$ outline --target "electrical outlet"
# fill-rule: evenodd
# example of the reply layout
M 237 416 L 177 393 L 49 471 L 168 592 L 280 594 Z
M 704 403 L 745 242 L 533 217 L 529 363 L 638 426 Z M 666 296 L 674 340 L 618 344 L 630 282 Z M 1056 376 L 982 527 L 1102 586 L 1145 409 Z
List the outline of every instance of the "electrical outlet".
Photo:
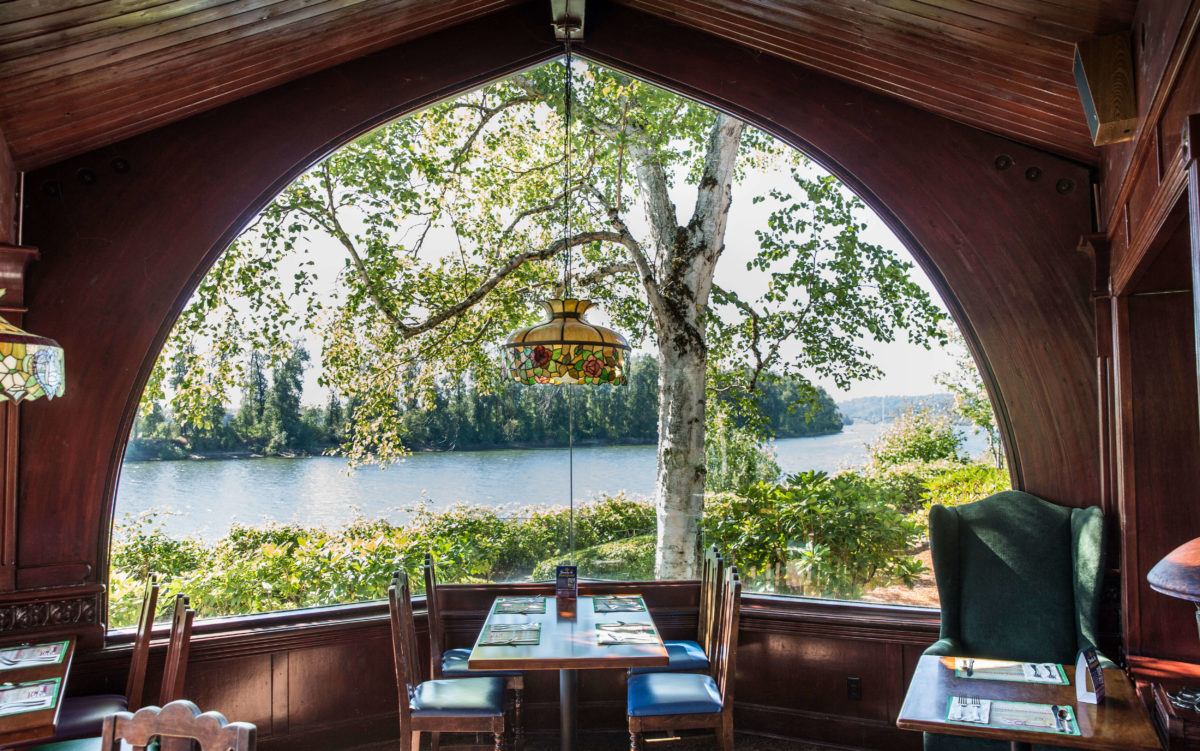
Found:
M 859 677 L 853 676 L 851 677 L 847 677 L 847 699 L 862 701 L 862 679 Z

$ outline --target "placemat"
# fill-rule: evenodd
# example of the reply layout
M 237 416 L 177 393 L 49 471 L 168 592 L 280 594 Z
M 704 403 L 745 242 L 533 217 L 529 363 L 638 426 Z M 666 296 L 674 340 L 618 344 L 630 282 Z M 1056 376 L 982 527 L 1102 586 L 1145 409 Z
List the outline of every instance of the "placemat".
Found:
M 7 648 L 0 650 L 0 671 L 47 665 L 60 664 L 65 657 L 68 641 L 55 642 Z
M 954 724 L 973 725 L 985 725 L 989 727 L 1076 736 L 1081 735 L 1072 707 L 1068 705 L 1056 705 L 994 700 L 952 696 L 948 699 L 946 721 Z
M 499 614 L 544 614 L 546 610 L 546 597 L 498 597 L 495 612 Z
M 48 679 L 24 683 L 0 689 L 0 716 L 4 716 L 38 711 L 55 707 L 61 683 L 61 678 Z
M 659 641 L 654 625 L 647 623 L 629 623 L 617 622 L 597 624 L 597 637 L 599 645 L 655 644 Z
M 495 624 L 488 627 L 486 632 L 480 642 L 480 646 L 521 646 L 536 645 L 540 643 L 540 634 L 541 624 Z
M 646 606 L 641 597 L 636 596 L 598 596 L 593 599 L 594 612 L 646 612 Z
M 966 678 L 1052 685 L 1069 685 L 1063 665 L 1054 663 L 1023 663 L 1010 661 L 968 658 L 955 658 L 955 676 L 961 678 Z

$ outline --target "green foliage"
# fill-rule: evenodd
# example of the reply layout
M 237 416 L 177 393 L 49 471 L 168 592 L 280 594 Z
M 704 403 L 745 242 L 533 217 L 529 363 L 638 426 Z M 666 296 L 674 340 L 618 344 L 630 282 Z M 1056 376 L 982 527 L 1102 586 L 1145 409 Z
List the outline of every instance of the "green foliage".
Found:
M 419 583 L 419 568 L 426 552 L 434 552 L 444 582 L 503 581 L 528 577 L 539 562 L 568 552 L 568 510 L 560 508 L 522 509 L 520 515 L 506 515 L 497 508 L 461 506 L 439 513 L 419 506 L 407 526 L 396 526 L 382 520 L 357 520 L 337 530 L 277 523 L 261 527 L 234 525 L 226 537 L 207 543 L 192 538 L 172 539 L 160 529 L 153 514 L 125 520 L 114 533 L 111 582 L 110 626 L 131 625 L 136 619 L 144 580 L 150 570 L 160 574 L 166 593 L 187 592 L 200 618 L 335 604 L 383 598 L 393 570 L 402 566 Z M 584 549 L 654 534 L 656 516 L 649 504 L 618 495 L 584 505 L 576 510 L 577 546 Z M 631 562 L 644 559 L 625 556 Z
M 934 461 L 909 461 L 897 464 L 870 463 L 858 469 L 858 474 L 878 488 L 889 505 L 906 514 L 924 508 L 927 504 L 925 497 L 929 483 L 948 472 L 952 472 L 964 466 L 958 462 L 945 459 Z
M 926 512 L 931 505 L 956 506 L 981 500 L 995 493 L 1011 489 L 1011 481 L 1007 470 L 987 463 L 975 462 L 932 476 L 926 483 L 926 491 L 923 496 Z
M 964 442 L 963 436 L 957 432 L 948 416 L 934 414 L 928 411 L 916 412 L 909 411 L 902 415 L 891 424 L 869 448 L 870 463 L 879 467 L 886 467 L 911 462 L 960 461 L 959 453 Z
M 769 445 L 764 442 L 759 434 L 747 427 L 738 424 L 737 420 L 727 410 L 719 408 L 707 410 L 706 440 L 705 444 L 707 472 L 706 477 L 706 490 L 710 492 L 734 491 L 738 488 L 762 482 L 774 482 L 778 480 L 782 472 Z
M 654 535 L 644 535 L 578 550 L 574 559 L 581 577 L 626 581 L 639 581 L 652 580 L 654 575 L 656 539 Z M 553 579 L 556 565 L 568 564 L 571 560 L 569 554 L 542 561 L 532 571 L 532 577 L 535 581 Z
M 708 499 L 704 521 L 705 541 L 717 544 L 735 560 L 753 587 L 780 592 L 843 598 L 857 598 L 868 584 L 878 587 L 897 581 L 911 585 L 922 570 L 920 563 L 909 557 L 910 549 L 921 534 L 915 525 L 887 503 L 883 492 L 868 480 L 849 473 L 830 478 L 822 472 L 807 472 L 788 477 L 782 486 L 762 482 L 733 493 L 717 494 Z

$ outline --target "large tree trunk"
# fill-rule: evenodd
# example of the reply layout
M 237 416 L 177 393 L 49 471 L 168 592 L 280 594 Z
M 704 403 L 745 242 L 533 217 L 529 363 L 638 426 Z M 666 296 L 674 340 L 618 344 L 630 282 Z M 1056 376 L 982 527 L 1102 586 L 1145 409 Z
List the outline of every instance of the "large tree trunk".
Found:
M 703 496 L 707 471 L 705 452 L 705 351 L 696 346 L 674 347 L 675 337 L 660 337 L 659 368 L 659 434 L 656 488 L 658 539 L 656 554 L 656 572 L 659 579 L 683 579 L 695 576 L 698 544 L 698 525 L 703 509 Z

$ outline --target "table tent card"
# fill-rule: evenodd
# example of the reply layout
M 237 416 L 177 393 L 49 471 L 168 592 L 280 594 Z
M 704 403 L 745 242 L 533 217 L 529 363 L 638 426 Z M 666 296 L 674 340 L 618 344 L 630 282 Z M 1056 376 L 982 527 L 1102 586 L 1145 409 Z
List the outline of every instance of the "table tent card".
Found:
M 480 642 L 480 646 L 520 646 L 537 645 L 540 641 L 540 634 L 541 624 L 494 624 L 489 627 Z
M 648 623 L 617 623 L 602 623 L 596 625 L 598 643 L 602 645 L 652 644 L 657 644 L 659 640 L 653 625 Z
M 1105 682 L 1103 670 L 1094 647 L 1090 647 L 1081 651 L 1077 659 L 1076 672 L 1077 700 L 1085 703 L 1096 704 L 1103 704 L 1105 699 Z
M 56 642 L 7 648 L 0 650 L 0 671 L 34 667 L 57 664 L 61 663 L 66 653 L 67 641 Z
M 617 596 L 598 596 L 593 599 L 594 611 L 598 613 L 617 612 L 646 612 L 646 607 L 641 597 L 636 595 L 630 596 Z
M 1077 736 L 1081 734 L 1072 707 L 1068 705 L 1041 704 L 950 696 L 947 707 L 946 721 L 962 724 L 985 725 L 995 728 Z
M 496 614 L 543 614 L 547 611 L 545 598 L 540 596 L 532 597 L 497 597 Z
M 576 599 L 578 590 L 578 571 L 577 566 L 571 565 L 560 565 L 556 567 L 555 581 L 556 583 L 556 597 L 560 599 Z
M 1052 663 L 1022 663 L 1010 661 L 968 658 L 955 658 L 955 677 L 1053 685 L 1069 685 L 1063 665 Z
M 0 716 L 39 711 L 52 708 L 56 705 L 61 679 L 55 678 L 31 682 L 0 688 Z

